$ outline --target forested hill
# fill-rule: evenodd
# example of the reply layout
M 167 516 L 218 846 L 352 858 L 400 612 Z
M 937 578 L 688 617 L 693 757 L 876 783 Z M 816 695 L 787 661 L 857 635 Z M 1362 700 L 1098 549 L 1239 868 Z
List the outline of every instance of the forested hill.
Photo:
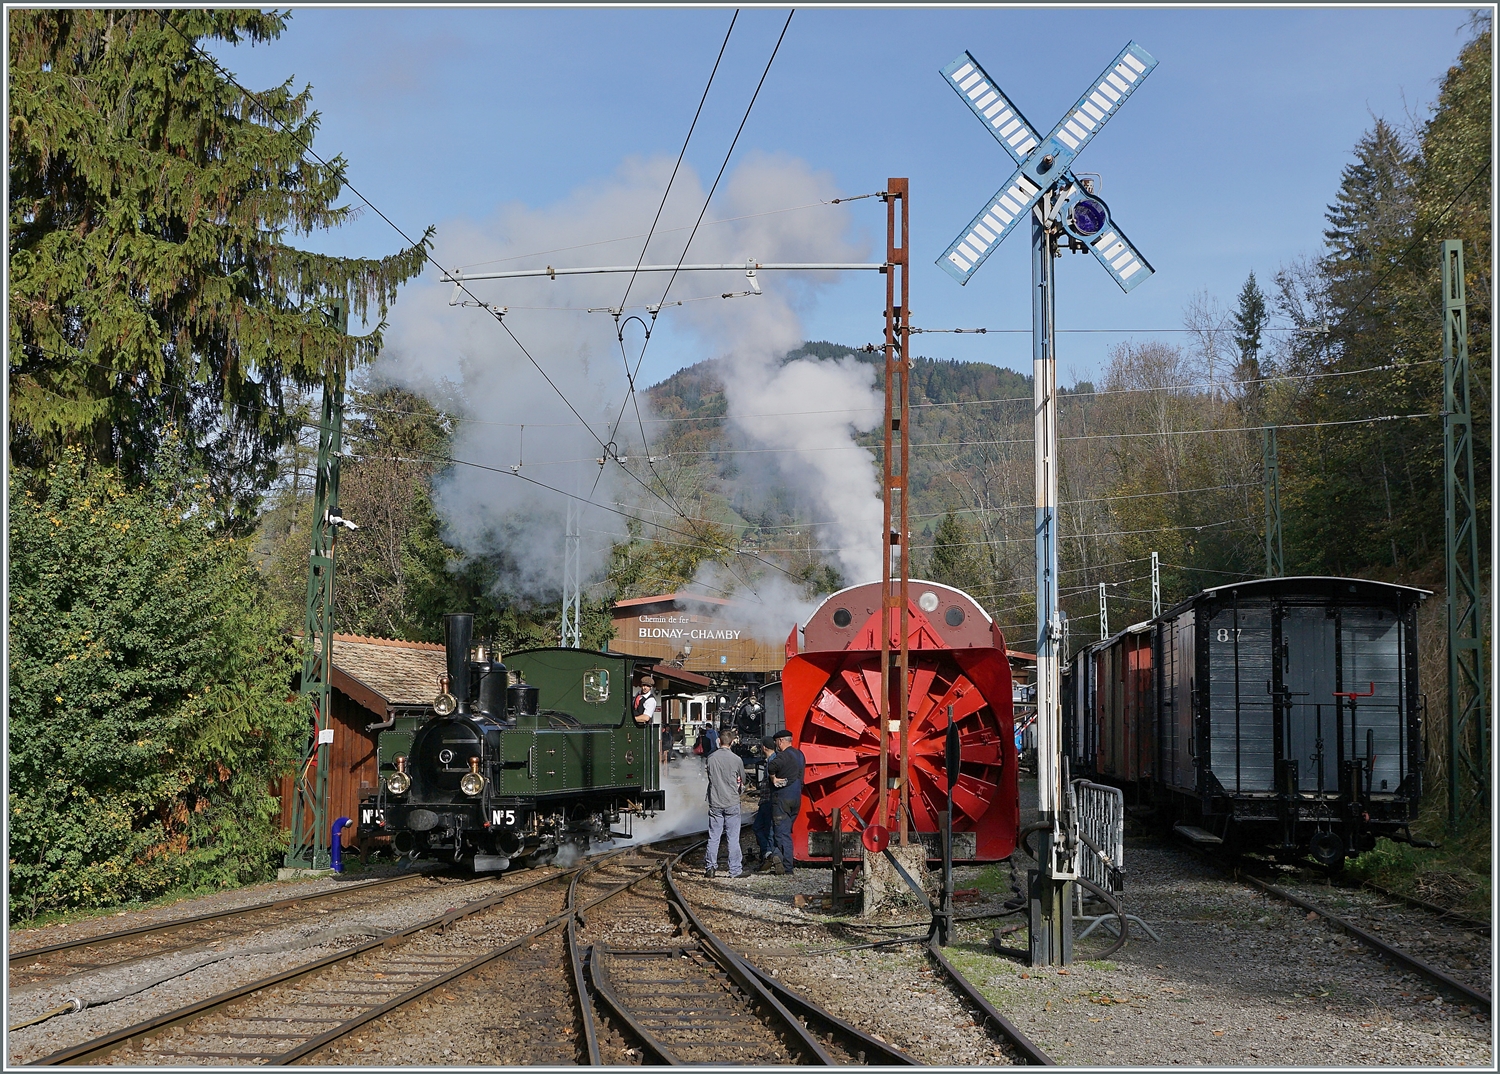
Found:
M 938 360 L 918 356 L 914 360 L 911 376 L 912 403 L 948 403 L 1031 395 L 1031 378 L 987 363 Z M 720 370 L 725 359 L 716 358 L 699 362 L 676 372 L 647 391 L 654 408 L 662 417 L 708 419 L 724 417 L 726 409 Z M 826 341 L 812 341 L 785 355 L 783 362 L 806 358 L 829 361 L 850 356 L 879 370 L 883 369 L 884 355 Z
M 652 453 L 671 456 L 681 484 L 699 491 L 706 514 L 726 522 L 743 542 L 752 545 L 775 528 L 799 525 L 818 515 L 818 505 L 798 501 L 795 477 L 783 469 L 796 463 L 792 455 L 778 456 L 780 475 L 770 466 L 747 474 L 733 448 L 747 446 L 742 434 L 726 421 L 728 409 L 722 377 L 724 358 L 704 360 L 679 371 L 647 390 L 652 407 L 664 421 L 653 436 Z M 954 484 L 955 453 L 945 449 L 950 445 L 993 440 L 996 418 L 1016 409 L 1015 399 L 1031 399 L 1031 378 L 987 363 L 946 361 L 917 356 L 910 371 L 913 450 L 911 466 L 913 532 L 930 538 L 938 519 L 951 508 L 963 509 L 970 501 Z M 872 367 L 872 380 L 878 392 L 883 390 L 884 355 L 826 341 L 810 341 L 783 356 L 783 363 L 806 359 L 830 361 L 851 357 Z M 856 439 L 878 457 L 882 436 L 880 424 Z M 788 409 L 808 410 L 806 400 L 787 400 Z M 837 401 L 823 401 L 836 410 Z M 962 465 L 977 461 L 962 457 Z

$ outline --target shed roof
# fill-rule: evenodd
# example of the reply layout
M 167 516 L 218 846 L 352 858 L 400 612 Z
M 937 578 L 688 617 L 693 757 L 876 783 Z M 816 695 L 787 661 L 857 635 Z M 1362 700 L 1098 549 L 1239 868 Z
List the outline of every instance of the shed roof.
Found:
M 713 606 L 733 606 L 737 603 L 727 599 L 680 591 L 673 593 L 631 598 L 615 602 L 612 609 L 617 613 L 632 613 L 658 605 L 684 605 L 697 604 Z
M 446 673 L 446 657 L 443 645 L 335 633 L 332 660 L 332 685 L 366 707 L 384 716 L 391 706 L 429 706 L 440 693 L 440 678 Z

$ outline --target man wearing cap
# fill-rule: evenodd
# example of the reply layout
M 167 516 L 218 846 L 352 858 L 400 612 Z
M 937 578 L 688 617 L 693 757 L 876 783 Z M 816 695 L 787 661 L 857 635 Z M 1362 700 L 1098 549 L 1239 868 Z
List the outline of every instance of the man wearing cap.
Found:
M 740 837 L 741 825 L 740 797 L 743 787 L 743 762 L 733 749 L 736 734 L 731 730 L 726 732 L 707 762 L 708 837 L 705 860 L 705 876 L 711 879 L 716 876 L 720 840 L 727 842 L 729 879 L 738 879 L 742 874 Z
M 760 770 L 762 774 L 757 786 L 759 805 L 751 826 L 757 843 L 757 850 L 752 860 L 759 860 L 768 868 L 775 855 L 773 806 L 774 790 L 771 784 L 771 777 L 766 772 L 770 759 L 776 754 L 775 738 L 766 735 L 761 742 L 763 758 Z
M 772 808 L 776 847 L 782 863 L 783 875 L 792 875 L 794 860 L 792 841 L 792 828 L 801 804 L 805 758 L 801 751 L 792 745 L 792 733 L 784 728 L 773 735 L 777 753 L 768 761 L 767 770 L 773 789 Z

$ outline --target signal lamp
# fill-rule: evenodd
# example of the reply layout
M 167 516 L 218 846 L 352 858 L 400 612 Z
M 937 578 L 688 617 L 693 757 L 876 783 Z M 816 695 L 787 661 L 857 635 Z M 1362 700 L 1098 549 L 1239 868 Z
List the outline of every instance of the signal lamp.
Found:
M 1105 226 L 1106 214 L 1102 204 L 1086 196 L 1074 205 L 1071 212 L 1071 218 L 1074 229 L 1083 235 L 1090 236 L 1098 233 Z
M 434 712 L 441 716 L 446 716 L 454 712 L 457 707 L 457 700 L 451 693 L 443 692 L 433 703 Z

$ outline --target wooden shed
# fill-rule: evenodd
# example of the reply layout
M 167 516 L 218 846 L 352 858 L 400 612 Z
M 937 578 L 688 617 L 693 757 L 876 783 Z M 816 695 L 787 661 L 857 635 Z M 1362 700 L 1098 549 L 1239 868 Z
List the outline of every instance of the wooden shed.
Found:
M 328 824 L 340 817 L 351 818 L 341 837 L 345 847 L 354 847 L 360 798 L 374 793 L 377 778 L 376 741 L 381 727 L 400 715 L 426 715 L 441 690 L 440 679 L 446 673 L 445 652 L 441 645 L 335 633 L 331 666 L 331 725 L 334 730 L 329 772 Z M 292 776 L 283 779 L 278 792 L 282 802 L 281 825 L 284 830 L 291 826 Z

